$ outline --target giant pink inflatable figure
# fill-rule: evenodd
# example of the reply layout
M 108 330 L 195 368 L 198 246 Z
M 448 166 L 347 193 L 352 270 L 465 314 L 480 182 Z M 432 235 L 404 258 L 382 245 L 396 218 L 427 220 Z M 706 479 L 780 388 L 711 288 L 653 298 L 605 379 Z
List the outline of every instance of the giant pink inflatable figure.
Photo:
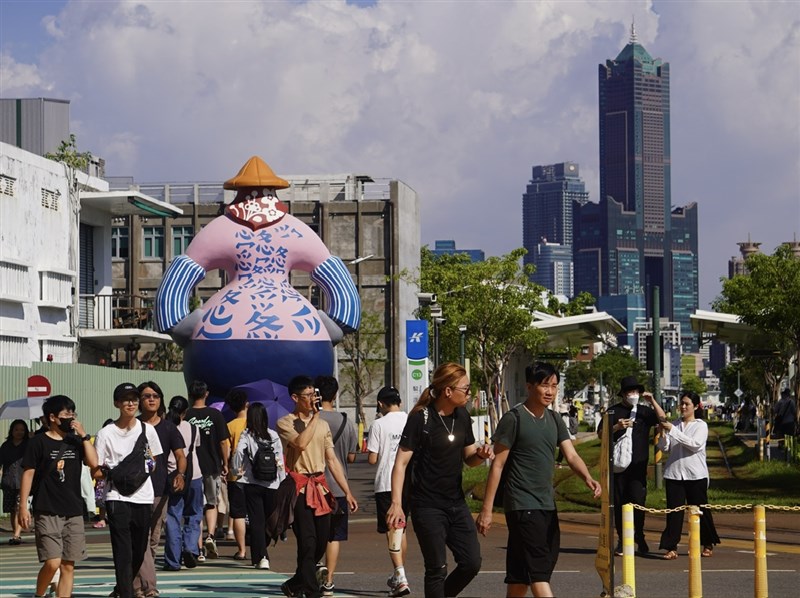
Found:
M 234 386 L 266 379 L 285 386 L 294 375 L 331 375 L 334 367 L 334 345 L 346 333 L 356 331 L 360 321 L 360 300 L 349 272 L 341 260 L 331 255 L 317 234 L 304 223 L 288 213 L 288 207 L 278 200 L 275 190 L 290 186 L 288 182 L 276 176 L 264 161 L 255 155 L 242 167 L 237 176 L 225 182 L 224 188 L 237 190 L 235 198 L 222 215 L 213 220 L 196 235 L 184 254 L 176 257 L 170 265 L 158 290 L 156 300 L 156 323 L 160 331 L 169 333 L 184 350 L 184 375 L 187 383 L 197 378 L 206 381 L 212 394 L 222 398 Z M 226 270 L 229 282 L 200 308 L 190 313 L 188 303 L 190 292 L 205 276 L 206 272 L 218 268 Z M 289 272 L 294 269 L 310 272 L 312 280 L 324 291 L 326 312 L 318 311 L 289 282 Z

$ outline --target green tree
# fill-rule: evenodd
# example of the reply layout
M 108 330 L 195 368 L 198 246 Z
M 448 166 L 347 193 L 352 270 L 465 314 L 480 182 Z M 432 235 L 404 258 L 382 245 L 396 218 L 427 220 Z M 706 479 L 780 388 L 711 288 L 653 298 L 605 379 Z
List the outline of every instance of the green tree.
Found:
M 525 249 L 518 249 L 500 257 L 491 257 L 482 262 L 473 263 L 463 254 L 436 256 L 425 246 L 422 250 L 420 278 L 416 282 L 422 292 L 435 293 L 445 321 L 439 327 L 441 361 L 459 361 L 459 326 L 466 326 L 466 354 L 471 360 L 471 380 L 491 396 L 504 394 L 504 373 L 513 354 L 524 349 L 534 354 L 546 338 L 545 334 L 531 326 L 533 310 L 546 310 L 541 294 L 546 289 L 529 281 L 530 269 L 520 265 Z M 430 308 L 424 306 L 418 310 L 418 318 L 430 318 Z
M 572 397 L 577 393 L 584 389 L 587 385 L 594 384 L 595 380 L 595 373 L 590 362 L 574 361 L 568 365 L 564 371 L 564 383 L 565 393 L 567 397 Z
M 609 399 L 609 403 L 613 402 L 612 398 L 619 391 L 622 379 L 627 376 L 635 376 L 641 384 L 648 386 L 649 379 L 640 362 L 627 348 L 614 347 L 595 357 L 592 363 L 592 369 L 596 381 L 602 380 L 602 385 L 607 389 L 605 397 Z
M 58 162 L 62 162 L 72 168 L 77 170 L 86 171 L 91 160 L 92 156 L 90 152 L 79 152 L 77 148 L 76 136 L 71 133 L 68 140 L 62 140 L 58 149 L 53 153 L 46 153 L 44 157 Z
M 704 394 L 707 390 L 707 384 L 696 375 L 683 376 L 681 387 L 682 385 L 682 390 L 688 391 L 692 391 L 700 395 Z
M 754 327 L 759 332 L 740 347 L 750 359 L 756 359 L 763 371 L 764 379 L 771 401 L 777 401 L 781 380 L 789 372 L 791 361 L 800 366 L 800 264 L 800 260 L 789 245 L 782 245 L 771 255 L 756 253 L 749 256 L 744 263 L 747 273 L 722 282 L 722 292 L 713 304 L 715 310 L 739 315 L 743 322 Z M 796 397 L 800 387 L 800 378 L 796 374 L 792 382 Z
M 379 389 L 384 383 L 385 366 L 387 361 L 386 338 L 386 329 L 380 316 L 373 312 L 363 312 L 360 326 L 356 333 L 345 335 L 339 346 L 345 357 L 340 363 L 341 371 L 343 375 L 342 392 L 350 394 L 354 397 L 355 406 L 360 422 L 366 422 L 363 402 L 365 397 Z
M 161 371 L 181 371 L 183 367 L 183 349 L 173 342 L 167 343 L 160 343 L 147 355 L 143 361 L 148 361 L 153 363 L 155 369 Z

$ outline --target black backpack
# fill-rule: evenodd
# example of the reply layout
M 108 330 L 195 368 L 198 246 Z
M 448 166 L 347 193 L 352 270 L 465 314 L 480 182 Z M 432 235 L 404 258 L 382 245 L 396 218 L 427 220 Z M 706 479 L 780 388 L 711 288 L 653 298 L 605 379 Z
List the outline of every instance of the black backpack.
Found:
M 142 422 L 141 433 L 137 439 L 133 449 L 117 466 L 108 471 L 108 478 L 116 490 L 123 496 L 132 496 L 146 481 L 151 476 L 145 465 L 146 453 L 148 446 L 146 436 L 146 424 Z
M 252 456 L 251 460 L 253 476 L 257 480 L 267 482 L 271 482 L 276 480 L 278 476 L 278 468 L 276 455 L 271 441 L 266 441 L 255 439 L 258 446 L 256 453 Z

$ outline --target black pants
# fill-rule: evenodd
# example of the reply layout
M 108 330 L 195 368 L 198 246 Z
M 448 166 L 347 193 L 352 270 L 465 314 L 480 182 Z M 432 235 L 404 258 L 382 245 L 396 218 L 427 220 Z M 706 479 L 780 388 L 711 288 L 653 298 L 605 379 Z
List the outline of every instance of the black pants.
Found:
M 475 523 L 465 501 L 447 509 L 433 508 L 416 505 L 412 507 L 414 532 L 417 537 L 423 557 L 425 567 L 424 588 L 426 598 L 456 597 L 479 572 L 482 561 Z M 456 568 L 448 575 L 447 566 L 446 547 L 450 549 L 456 562 Z
M 708 478 L 697 480 L 677 480 L 665 479 L 666 500 L 668 509 L 678 507 L 686 504 L 693 505 L 708 504 L 707 492 Z M 684 519 L 684 510 L 667 514 L 666 526 L 661 536 L 659 548 L 666 550 L 676 550 L 681 536 Z M 713 546 L 721 542 L 716 531 L 710 509 L 703 509 L 700 518 L 700 545 L 705 546 Z
M 644 506 L 646 501 L 647 491 L 647 462 L 633 463 L 623 472 L 614 474 L 614 519 L 619 545 L 622 541 L 622 505 L 629 503 Z M 634 539 L 637 544 L 644 543 L 644 528 L 645 514 L 643 510 L 634 509 Z
M 152 508 L 152 504 L 138 504 L 116 500 L 106 502 L 106 508 L 116 580 L 116 591 L 120 598 L 133 598 L 134 594 L 133 581 L 141 566 L 149 543 Z
M 316 580 L 316 564 L 325 553 L 330 532 L 331 515 L 315 516 L 314 511 L 306 505 L 306 493 L 298 495 L 294 513 L 294 522 L 292 527 L 297 541 L 297 568 L 294 576 L 287 581 L 288 587 L 295 593 L 304 592 L 307 598 L 319 598 L 321 594 L 319 586 Z
M 253 565 L 258 564 L 262 557 L 269 559 L 266 534 L 266 521 L 274 509 L 274 498 L 276 490 L 257 484 L 243 484 L 247 516 L 249 516 L 250 530 L 251 561 Z

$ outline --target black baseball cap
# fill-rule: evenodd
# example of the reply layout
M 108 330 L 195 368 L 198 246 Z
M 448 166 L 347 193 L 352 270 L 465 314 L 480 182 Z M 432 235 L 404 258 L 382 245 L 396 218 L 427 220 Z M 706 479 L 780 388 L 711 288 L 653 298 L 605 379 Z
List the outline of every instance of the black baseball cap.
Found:
M 395 387 L 387 386 L 380 389 L 377 396 L 377 400 L 383 403 L 387 403 L 387 400 L 393 399 L 400 400 L 400 396 L 399 392 Z
M 139 395 L 138 387 L 131 383 L 123 383 L 118 385 L 115 389 L 113 394 L 113 398 L 114 402 L 124 399 L 127 395 L 134 394 L 138 399 Z

